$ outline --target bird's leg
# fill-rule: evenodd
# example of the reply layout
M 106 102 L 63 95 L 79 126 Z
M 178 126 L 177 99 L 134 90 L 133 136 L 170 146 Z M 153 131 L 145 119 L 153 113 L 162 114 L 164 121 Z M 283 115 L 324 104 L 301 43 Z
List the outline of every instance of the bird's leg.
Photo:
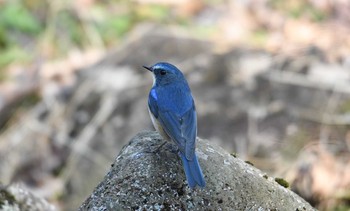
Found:
M 167 144 L 167 141 L 165 141 L 158 146 L 157 147 L 156 149 L 148 149 L 142 152 L 145 153 L 159 153 L 162 147 Z
M 168 143 L 166 142 L 168 141 L 164 141 L 161 145 L 156 148 L 158 149 L 156 149 L 152 152 L 156 153 L 160 152 L 161 148 Z
M 167 148 L 169 151 L 176 154 L 179 153 L 179 149 L 176 145 L 169 142 L 170 141 L 165 140 L 164 142 L 159 145 L 156 149 L 152 150 L 152 149 L 144 151 L 142 152 L 147 153 L 159 153 L 162 148 L 167 144 L 169 144 Z

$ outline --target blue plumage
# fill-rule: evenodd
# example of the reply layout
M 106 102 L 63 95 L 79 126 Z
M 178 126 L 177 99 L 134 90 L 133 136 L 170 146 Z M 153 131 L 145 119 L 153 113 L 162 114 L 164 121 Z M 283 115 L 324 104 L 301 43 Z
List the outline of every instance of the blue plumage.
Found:
M 197 132 L 197 123 L 195 105 L 187 82 L 184 76 L 179 69 L 168 63 L 163 62 L 155 64 L 151 67 L 144 67 L 154 73 L 154 83 L 149 95 L 148 105 L 153 124 L 157 130 L 163 137 L 164 139 L 174 141 L 177 145 L 179 149 L 179 155 L 182 161 L 184 168 L 188 184 L 192 189 L 197 185 L 201 187 L 205 187 L 205 181 L 195 153 L 195 143 Z

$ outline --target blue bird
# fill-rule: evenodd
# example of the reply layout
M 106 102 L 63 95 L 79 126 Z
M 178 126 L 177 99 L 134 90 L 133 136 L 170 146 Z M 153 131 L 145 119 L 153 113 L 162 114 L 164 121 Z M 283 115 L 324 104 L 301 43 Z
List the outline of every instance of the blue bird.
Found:
M 182 161 L 189 188 L 193 188 L 197 185 L 200 187 L 205 187 L 205 180 L 195 152 L 195 144 L 197 133 L 197 120 L 195 106 L 188 83 L 180 70 L 172 64 L 161 62 L 150 67 L 144 66 L 143 67 L 152 72 L 154 77 L 153 87 L 151 88 L 148 101 L 149 111 L 153 125 L 163 138 L 168 141 L 172 140 L 177 146 L 179 150 L 179 155 Z

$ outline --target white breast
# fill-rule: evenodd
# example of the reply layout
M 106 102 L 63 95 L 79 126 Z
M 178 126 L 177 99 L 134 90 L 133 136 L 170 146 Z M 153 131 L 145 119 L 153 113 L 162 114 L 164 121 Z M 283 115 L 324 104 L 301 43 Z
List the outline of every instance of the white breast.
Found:
M 148 107 L 149 114 L 151 118 L 153 125 L 158 132 L 163 138 L 164 139 L 168 141 L 172 140 L 171 139 L 164 130 L 160 123 L 154 116 Z

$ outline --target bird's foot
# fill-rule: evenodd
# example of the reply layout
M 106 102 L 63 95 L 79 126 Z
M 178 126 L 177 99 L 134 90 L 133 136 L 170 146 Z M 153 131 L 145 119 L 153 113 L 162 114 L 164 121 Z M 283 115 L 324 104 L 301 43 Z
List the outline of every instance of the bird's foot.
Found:
M 163 147 L 164 149 L 165 145 L 167 150 L 168 151 L 172 153 L 177 154 L 179 153 L 179 149 L 176 145 L 171 143 L 169 141 L 165 141 L 162 143 L 154 149 L 148 149 L 142 152 L 145 153 L 152 153 L 156 154 L 160 152 Z
M 156 154 L 160 152 L 160 151 L 163 147 L 163 146 L 167 144 L 167 141 L 165 141 L 158 146 L 157 147 L 156 149 L 148 149 L 142 152 L 147 153 L 152 153 Z
M 157 147 L 154 151 L 154 153 L 159 153 L 162 147 L 163 148 L 167 143 L 167 141 L 164 141 L 162 144 Z
M 174 144 L 169 144 L 168 146 L 167 144 L 167 149 L 171 152 L 175 154 L 178 154 L 180 151 L 178 147 Z

